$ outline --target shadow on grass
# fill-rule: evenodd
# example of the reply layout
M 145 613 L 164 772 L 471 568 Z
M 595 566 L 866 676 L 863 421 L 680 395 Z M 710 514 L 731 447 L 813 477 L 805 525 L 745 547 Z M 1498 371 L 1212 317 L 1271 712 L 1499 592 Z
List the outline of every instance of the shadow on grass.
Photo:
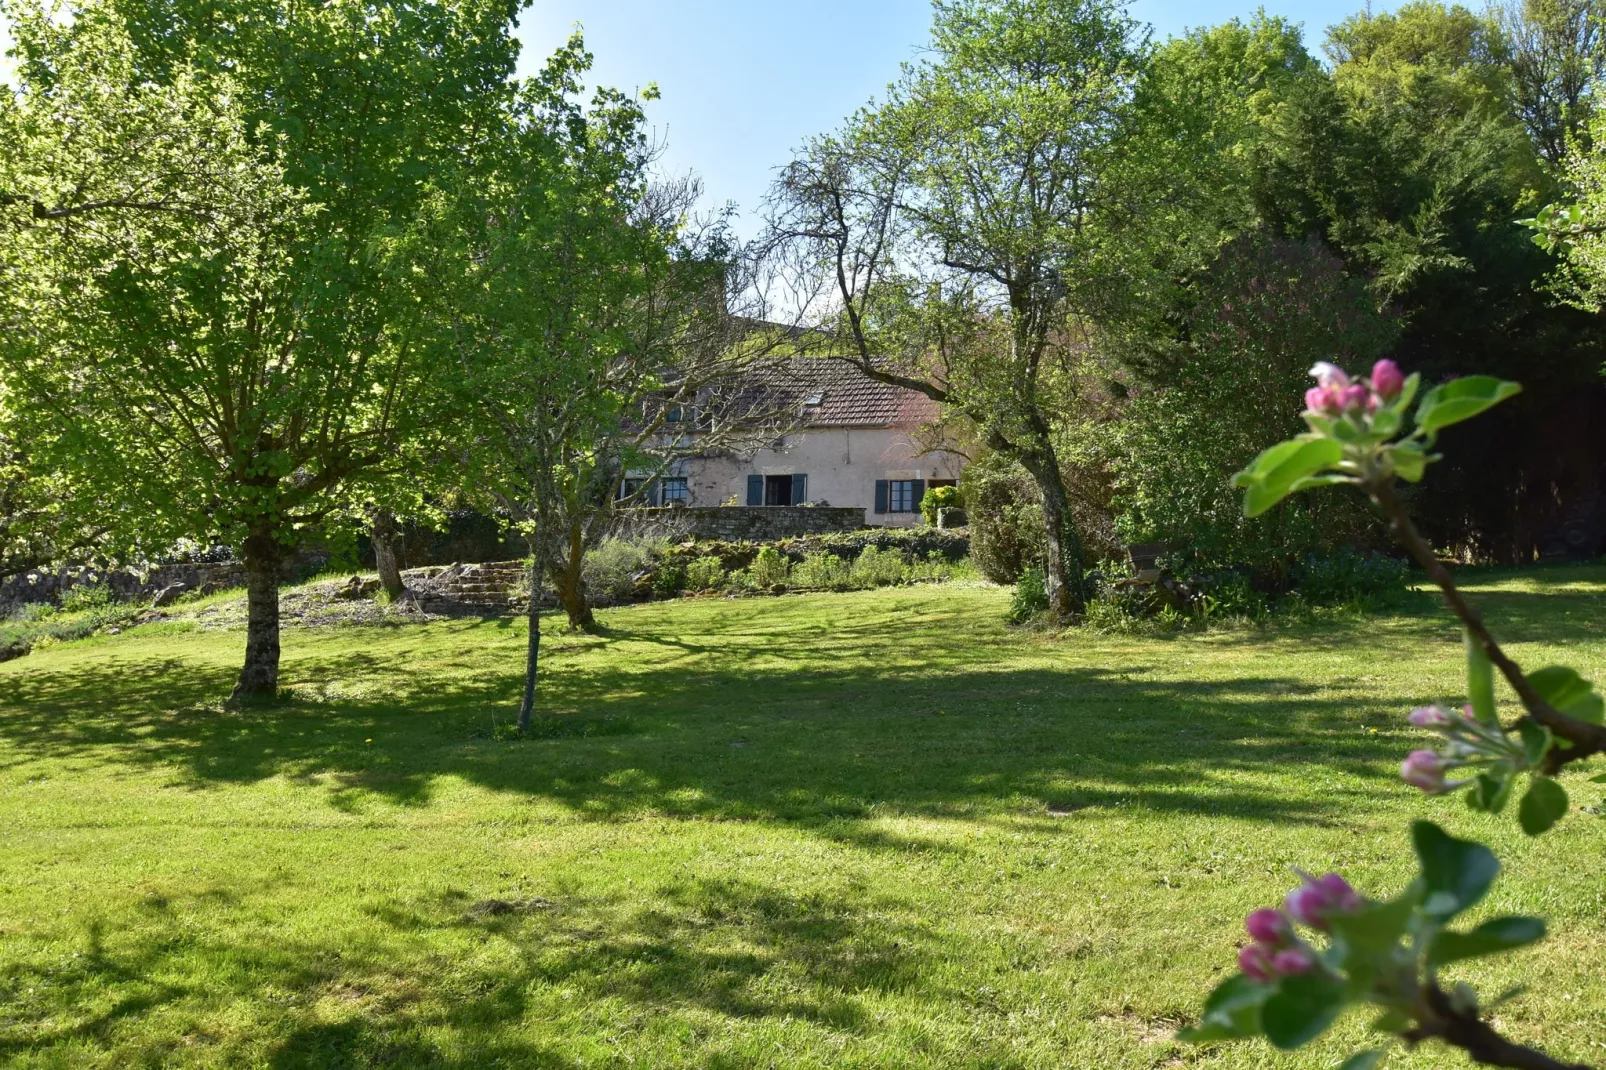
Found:
M 368 940 L 329 944 L 238 944 L 203 935 L 175 938 L 170 931 L 129 931 L 114 950 L 103 947 L 98 923 L 85 932 L 88 951 L 41 967 L 11 966 L 0 977 L 9 1012 L 0 1026 L 0 1061 L 35 1050 L 95 1047 L 116 1038 L 121 1021 L 181 1004 L 187 1017 L 206 1011 L 227 1013 L 232 1035 L 192 1034 L 187 1041 L 233 1064 L 290 1068 L 379 1067 L 566 1067 L 582 1065 L 530 1035 L 530 1020 L 560 1024 L 564 1014 L 602 1004 L 620 1006 L 627 1021 L 689 1011 L 735 1018 L 812 1022 L 834 1031 L 863 1032 L 874 1027 L 864 1000 L 918 987 L 931 957 L 941 954 L 940 932 L 887 921 L 877 902 L 816 893 L 799 894 L 743 878 L 690 881 L 640 905 L 585 900 L 545 903 L 537 910 L 477 915 L 451 896 L 408 910 L 379 911 L 391 931 Z M 417 948 L 442 936 L 496 952 L 474 956 L 473 970 L 460 974 Z
M 871 625 L 834 627 L 790 667 L 761 629 L 733 630 L 743 644 L 701 656 L 617 629 L 571 663 L 559 662 L 543 681 L 544 738 L 502 744 L 489 737 L 493 714 L 506 719 L 519 693 L 515 659 L 473 652 L 474 626 L 456 625 L 461 652 L 417 666 L 405 651 L 299 652 L 292 672 L 302 699 L 266 711 L 227 711 L 211 700 L 229 684 L 227 676 L 161 658 L 0 677 L 0 731 L 24 753 L 42 757 L 81 753 L 115 764 L 173 770 L 192 789 L 282 776 L 326 784 L 329 805 L 352 813 L 374 804 L 427 805 L 436 778 L 454 776 L 501 792 L 558 803 L 590 819 L 619 819 L 650 812 L 674 816 L 821 822 L 887 812 L 940 817 L 1118 806 L 1293 822 L 1321 822 L 1343 808 L 1343 792 L 1291 798 L 1269 777 L 1256 789 L 1242 773 L 1275 764 L 1320 766 L 1357 776 L 1385 775 L 1404 738 L 1354 731 L 1366 708 L 1295 679 L 1266 674 L 1214 681 L 1159 680 L 1142 664 L 1116 668 L 987 666 L 987 651 L 934 654 L 942 639 L 910 640 Z M 1374 713 L 1406 708 L 1414 696 L 1377 696 L 1368 703 Z

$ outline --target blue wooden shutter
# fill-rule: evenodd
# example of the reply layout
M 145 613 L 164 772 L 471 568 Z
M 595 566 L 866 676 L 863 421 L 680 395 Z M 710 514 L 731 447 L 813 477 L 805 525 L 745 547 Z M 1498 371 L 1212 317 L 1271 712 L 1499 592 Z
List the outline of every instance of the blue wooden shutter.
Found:
M 764 502 L 764 493 L 765 483 L 763 475 L 748 475 L 747 480 L 747 506 L 762 506 Z
M 926 484 L 925 480 L 914 480 L 912 483 L 912 511 L 918 512 L 925 492 Z
M 890 487 L 888 480 L 876 480 L 875 485 L 875 496 L 874 513 L 879 514 L 886 514 L 889 510 Z
M 807 492 L 807 474 L 794 474 L 792 478 L 791 491 L 791 505 L 800 505 L 806 500 Z

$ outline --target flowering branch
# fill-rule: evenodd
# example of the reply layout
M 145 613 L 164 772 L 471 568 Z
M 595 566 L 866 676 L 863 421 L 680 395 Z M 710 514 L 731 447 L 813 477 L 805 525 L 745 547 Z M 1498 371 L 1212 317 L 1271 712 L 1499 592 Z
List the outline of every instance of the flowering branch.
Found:
M 1464 1050 L 1473 1061 L 1481 1065 L 1522 1070 L 1594 1070 L 1586 1064 L 1561 1062 L 1540 1051 L 1513 1042 L 1503 1037 L 1479 1017 L 1476 1010 L 1456 1006 L 1454 999 L 1434 982 L 1423 988 L 1425 1011 L 1418 1019 L 1419 1024 L 1400 1035 L 1411 1047 L 1425 1040 L 1436 1038 Z
M 1471 808 L 1496 813 L 1504 807 L 1520 774 L 1530 774 L 1517 817 L 1530 836 L 1549 830 L 1570 808 L 1566 792 L 1551 776 L 1561 768 L 1606 750 L 1606 701 L 1573 670 L 1553 665 L 1527 674 L 1505 653 L 1415 526 L 1394 489 L 1396 479 L 1417 483 L 1437 456 L 1430 452 L 1441 429 L 1472 417 L 1521 391 L 1519 385 L 1480 375 L 1453 381 L 1426 392 L 1413 414 L 1408 411 L 1420 388 L 1420 376 L 1405 377 L 1393 361 L 1381 360 L 1368 377 L 1353 378 L 1333 364 L 1317 363 L 1303 416 L 1310 431 L 1262 452 L 1233 482 L 1245 490 L 1245 513 L 1258 516 L 1297 490 L 1348 483 L 1366 492 L 1388 518 L 1399 541 L 1439 587 L 1467 634 L 1468 702 L 1459 712 L 1435 704 L 1411 711 L 1409 722 L 1444 736 L 1443 750 L 1413 750 L 1401 768 L 1402 780 L 1435 795 L 1463 789 Z M 1245 921 L 1251 942 L 1239 951 L 1239 971 L 1210 994 L 1199 1024 L 1178 1035 L 1196 1043 L 1261 1035 L 1278 1048 L 1293 1051 L 1320 1036 L 1347 1007 L 1365 1002 L 1383 1008 L 1374 1028 L 1412 1045 L 1434 1038 L 1463 1050 L 1478 1064 L 1522 1070 L 1586 1070 L 1506 1039 L 1483 1020 L 1476 993 L 1464 984 L 1441 988 L 1439 968 L 1466 959 L 1511 951 L 1543 939 L 1546 925 L 1539 918 L 1499 916 L 1469 931 L 1451 930 L 1447 923 L 1482 899 L 1501 867 L 1487 846 L 1451 837 L 1430 822 L 1416 822 L 1411 830 L 1421 872 L 1395 900 L 1377 901 L 1360 896 L 1340 875 L 1308 876 L 1281 908 L 1256 910 Z M 1527 713 L 1508 730 L 1500 722 L 1495 696 L 1494 670 L 1508 681 Z M 1343 1070 L 1373 1070 L 1386 1055 L 1384 1048 L 1352 1055 Z M 1464 769 L 1472 775 L 1450 781 L 1445 774 Z
M 1543 760 L 1542 771 L 1552 775 L 1566 765 L 1606 751 L 1606 726 L 1584 722 L 1559 711 L 1541 697 L 1516 662 L 1507 655 L 1488 630 L 1477 610 L 1464 599 L 1448 570 L 1439 560 L 1414 524 L 1407 510 L 1394 491 L 1392 475 L 1380 476 L 1366 485 L 1365 489 L 1386 515 L 1398 540 L 1441 590 L 1446 602 L 1481 648 L 1488 659 L 1508 682 L 1534 721 L 1549 729 L 1555 736 L 1572 744 L 1571 748 L 1551 748 Z

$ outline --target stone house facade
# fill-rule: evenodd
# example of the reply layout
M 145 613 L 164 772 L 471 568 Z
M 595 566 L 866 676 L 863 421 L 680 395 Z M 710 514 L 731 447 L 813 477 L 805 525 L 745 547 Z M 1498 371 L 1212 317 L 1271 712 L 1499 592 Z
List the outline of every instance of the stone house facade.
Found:
M 866 525 L 905 528 L 921 523 L 920 500 L 928 487 L 957 483 L 964 465 L 963 456 L 921 430 L 939 417 L 939 405 L 921 393 L 873 381 L 845 362 L 820 359 L 800 359 L 789 362 L 786 390 L 796 392 L 803 419 L 792 433 L 748 453 L 723 452 L 683 460 L 649 492 L 649 504 L 699 506 L 733 505 L 779 507 L 809 505 L 863 509 Z

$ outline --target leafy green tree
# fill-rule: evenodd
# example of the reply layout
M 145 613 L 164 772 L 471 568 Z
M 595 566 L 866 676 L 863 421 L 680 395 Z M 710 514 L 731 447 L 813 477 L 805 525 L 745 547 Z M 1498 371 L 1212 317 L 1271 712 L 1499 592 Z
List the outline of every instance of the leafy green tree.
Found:
M 449 186 L 468 149 L 505 101 L 515 53 L 509 5 L 462 0 L 368 7 L 307 2 L 204 4 L 95 0 L 76 7 L 65 24 L 25 0 L 8 8 L 15 28 L 18 85 L 0 98 L 6 154 L 0 170 L 6 240 L 0 253 L 5 321 L 24 327 L 0 340 L 0 370 L 16 408 L 51 418 L 60 432 L 50 464 L 84 482 L 131 545 L 159 546 L 177 536 L 218 537 L 240 548 L 249 575 L 248 645 L 236 697 L 272 696 L 278 688 L 278 590 L 282 570 L 309 530 L 375 496 L 399 493 L 401 448 L 417 430 L 416 402 L 434 369 L 423 357 L 417 287 L 394 255 L 435 188 Z
M 749 389 L 758 347 L 746 344 L 724 302 L 731 259 L 721 228 L 701 229 L 690 220 L 696 184 L 648 182 L 653 155 L 640 102 L 609 90 L 599 90 L 588 108 L 579 99 L 591 58 L 576 36 L 511 103 L 466 181 L 438 199 L 429 225 L 409 244 L 430 319 L 440 328 L 427 343 L 428 358 L 444 370 L 430 401 L 441 412 L 433 448 L 445 470 L 440 478 L 510 519 L 529 545 L 532 561 L 526 682 L 519 724 L 528 729 L 536 698 L 542 590 L 549 580 L 576 629 L 595 627 L 582 579 L 584 558 L 622 507 L 640 501 L 645 488 L 679 458 L 728 445 L 769 407 L 763 392 Z
M 1290 500 L 1262 517 L 1246 518 L 1230 479 L 1244 462 L 1299 428 L 1297 405 L 1288 401 L 1304 389 L 1313 362 L 1331 359 L 1366 368 L 1390 351 L 1398 330 L 1359 281 L 1345 274 L 1343 262 L 1322 246 L 1251 234 L 1235 240 L 1189 288 L 1185 306 L 1179 310 L 1180 340 L 1152 358 L 1143 378 L 1133 383 L 1119 418 L 1090 430 L 1117 484 L 1114 505 L 1120 532 L 1130 542 L 1161 542 L 1173 546 L 1175 558 L 1204 569 L 1253 563 L 1268 582 L 1285 580 L 1294 554 L 1377 540 L 1377 531 L 1365 511 L 1332 499 Z
M 1595 113 L 1594 90 L 1602 74 L 1606 56 L 1601 34 L 1606 7 L 1595 0 L 1514 0 L 1497 9 L 1500 26 L 1505 35 L 1514 106 L 1542 157 L 1551 165 L 1560 165 L 1572 145 L 1586 153 L 1593 141 L 1591 119 Z
M 1564 428 L 1584 419 L 1598 361 L 1601 325 L 1574 311 L 1554 307 L 1539 285 L 1554 264 L 1511 220 L 1529 213 L 1554 183 L 1514 108 L 1505 44 L 1492 21 L 1435 3 L 1412 3 L 1389 15 L 1357 15 L 1332 31 L 1332 77 L 1299 80 L 1271 114 L 1271 137 L 1260 139 L 1247 180 L 1262 228 L 1293 240 L 1317 239 L 1341 257 L 1350 273 L 1367 281 L 1388 312 L 1403 325 L 1395 351 L 1435 377 L 1476 371 L 1528 381 L 1528 392 L 1455 449 L 1412 494 L 1424 527 L 1440 545 L 1459 545 L 1491 560 L 1531 560 L 1543 529 L 1556 522 L 1555 504 L 1600 465 L 1592 445 Z
M 1190 165 L 1211 158 L 1197 138 L 1209 125 L 1161 112 L 1161 96 L 1139 93 L 1149 46 L 1138 26 L 1110 0 L 942 0 L 936 4 L 929 58 L 908 67 L 883 104 L 861 112 L 836 136 L 817 139 L 784 170 L 771 200 L 771 241 L 789 252 L 802 305 L 817 315 L 808 342 L 879 380 L 921 392 L 969 418 L 985 447 L 1024 466 L 1041 492 L 1047 592 L 1056 616 L 1072 615 L 1086 598 L 1083 541 L 1072 516 L 1053 432 L 1062 405 L 1066 359 L 1082 342 L 1077 323 L 1138 318 L 1151 287 L 1163 286 L 1178 262 L 1206 256 L 1217 235 L 1188 205 Z M 1141 124 L 1144 104 L 1155 114 Z M 1143 136 L 1158 128 L 1173 136 Z

